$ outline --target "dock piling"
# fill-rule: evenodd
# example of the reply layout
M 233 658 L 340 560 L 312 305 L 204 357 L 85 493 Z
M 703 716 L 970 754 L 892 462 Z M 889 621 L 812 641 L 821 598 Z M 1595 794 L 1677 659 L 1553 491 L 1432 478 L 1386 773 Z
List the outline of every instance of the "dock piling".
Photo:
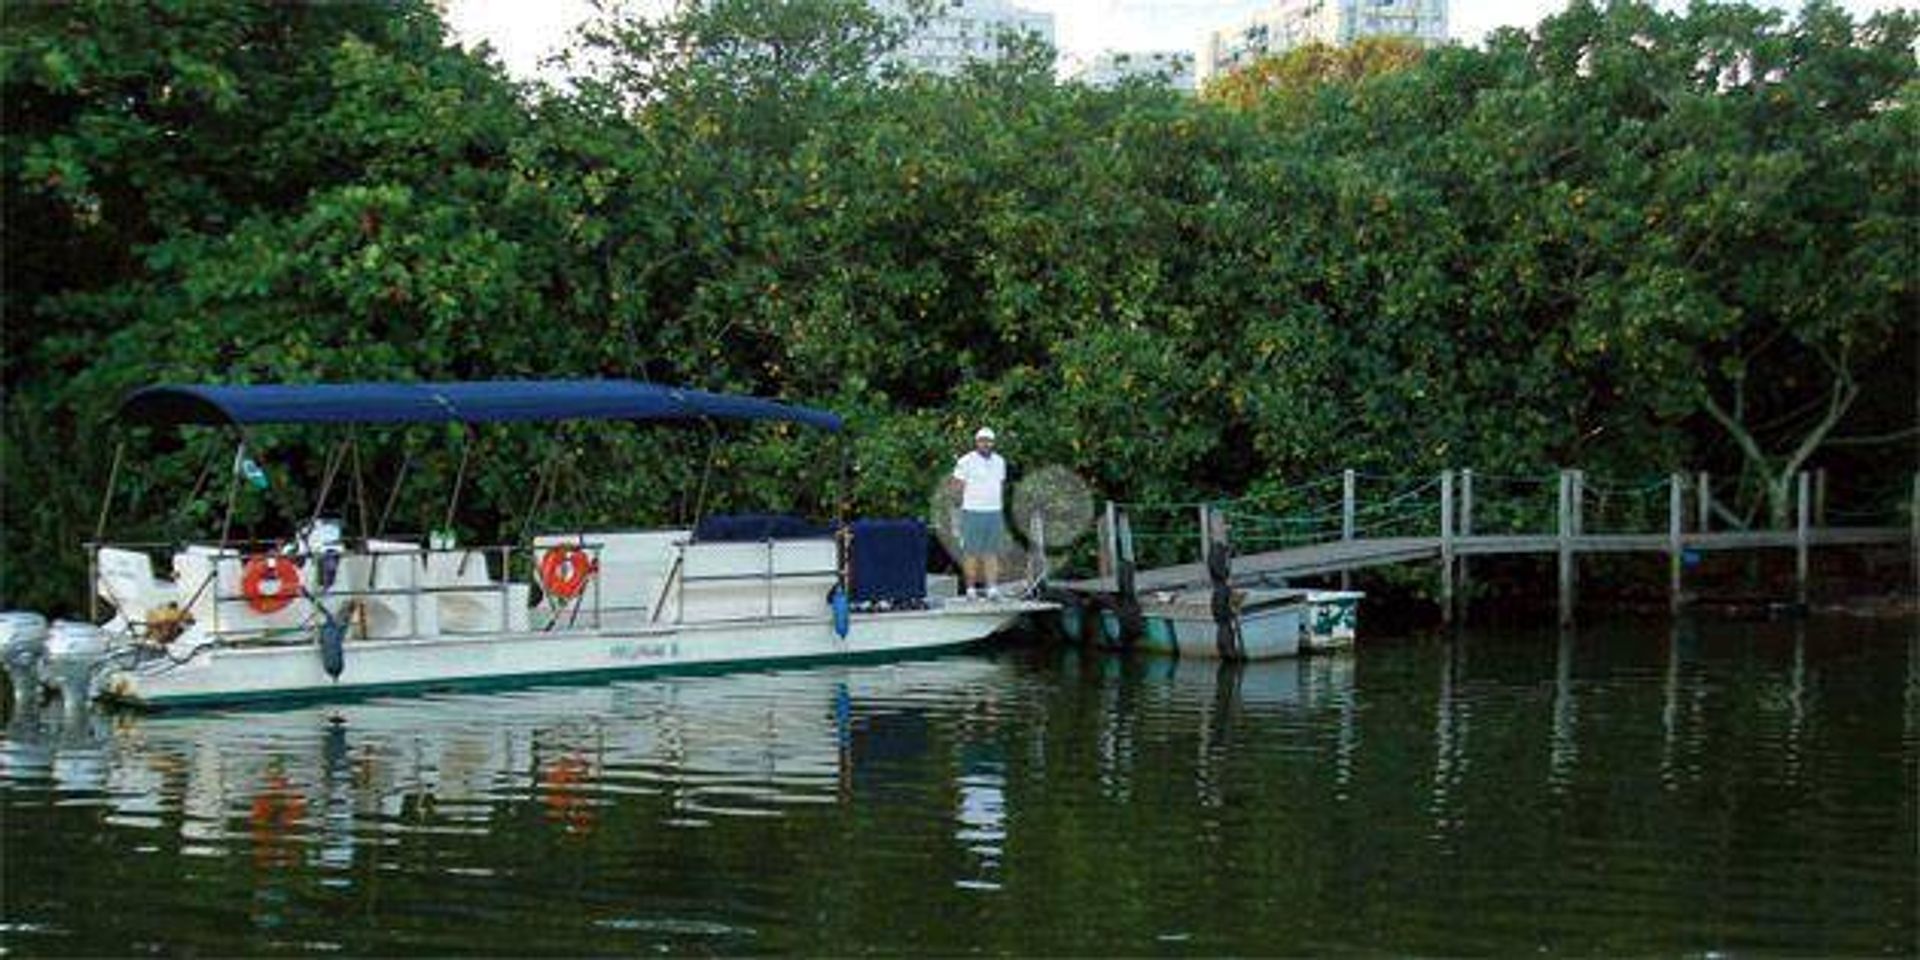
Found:
M 1098 571 L 1101 578 L 1110 578 L 1116 575 L 1117 565 L 1115 561 L 1117 540 L 1115 519 L 1117 507 L 1113 501 L 1108 500 L 1100 517 L 1097 530 L 1098 542 Z
M 1440 475 L 1440 516 L 1441 580 L 1441 610 L 1443 623 L 1451 624 L 1454 617 L 1454 471 L 1444 469 Z
M 1796 475 L 1796 536 L 1795 540 L 1796 562 L 1796 601 L 1802 608 L 1808 603 L 1810 566 L 1809 559 L 1811 506 L 1809 473 L 1803 470 Z
M 1686 479 L 1683 474 L 1676 472 L 1669 477 L 1669 514 L 1668 535 L 1670 612 L 1677 615 L 1683 607 L 1684 535 L 1684 496 Z
M 1199 555 L 1199 560 L 1202 565 L 1208 564 L 1211 553 L 1212 531 L 1211 508 L 1210 504 L 1202 503 L 1197 508 L 1198 529 L 1200 546 Z
M 1356 531 L 1356 471 L 1347 468 L 1343 473 L 1342 528 L 1342 542 L 1350 542 L 1354 540 Z M 1351 590 L 1351 573 L 1343 570 L 1340 575 L 1341 590 Z
M 1464 539 L 1473 537 L 1473 490 L 1474 470 L 1466 467 L 1460 474 L 1460 504 L 1458 522 L 1458 535 Z M 1464 624 L 1471 602 L 1469 562 L 1465 555 L 1458 555 L 1456 559 L 1457 571 L 1458 610 L 1456 616 L 1457 622 Z
M 1573 542 L 1575 509 L 1573 499 L 1575 488 L 1573 471 L 1563 469 L 1559 474 L 1557 532 L 1559 621 L 1562 627 L 1572 626 L 1574 619 L 1575 587 Z

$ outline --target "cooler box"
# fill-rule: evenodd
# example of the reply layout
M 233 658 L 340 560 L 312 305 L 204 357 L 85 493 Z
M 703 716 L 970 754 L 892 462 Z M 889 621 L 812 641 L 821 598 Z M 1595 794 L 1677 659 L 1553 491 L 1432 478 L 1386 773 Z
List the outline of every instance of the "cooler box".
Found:
M 928 534 L 925 524 L 917 519 L 859 519 L 852 522 L 851 583 L 851 600 L 855 603 L 923 601 L 926 597 Z

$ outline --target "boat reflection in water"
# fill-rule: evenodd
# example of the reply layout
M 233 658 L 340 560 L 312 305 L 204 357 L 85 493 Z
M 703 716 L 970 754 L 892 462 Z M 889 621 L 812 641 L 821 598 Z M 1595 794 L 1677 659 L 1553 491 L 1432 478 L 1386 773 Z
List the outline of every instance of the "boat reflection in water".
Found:
M 791 805 L 849 803 L 869 790 L 884 790 L 888 767 L 925 758 L 933 736 L 928 711 L 960 711 L 962 736 L 978 703 L 991 700 L 1018 669 L 1010 661 L 964 656 L 886 664 L 653 679 L 580 686 L 551 686 L 482 694 L 429 694 L 289 709 L 150 715 L 46 712 L 15 716 L 0 747 L 0 782 L 51 781 L 52 791 L 106 806 L 109 823 L 177 830 L 186 853 L 223 854 L 236 843 L 249 843 L 260 866 L 287 866 L 310 839 L 318 866 L 345 867 L 368 833 L 490 833 L 508 808 L 529 805 L 548 823 L 568 833 L 591 834 L 607 807 L 630 795 L 665 799 L 668 825 L 701 826 L 718 817 L 777 815 Z M 961 821 L 977 817 L 978 804 L 965 803 Z
M 295 837 L 312 836 L 319 866 L 346 867 L 364 833 L 487 833 L 506 804 L 532 802 L 546 822 L 574 834 L 595 831 L 603 808 L 629 795 L 663 798 L 671 825 L 700 826 L 716 817 L 776 815 L 793 805 L 845 803 L 886 793 L 888 772 L 924 760 L 938 736 L 952 769 L 954 839 L 977 867 L 962 883 L 993 887 L 1005 836 L 1010 744 L 995 705 L 1023 675 L 1017 659 L 959 656 L 885 664 L 651 679 L 482 693 L 427 694 L 292 708 L 150 715 L 50 710 L 13 716 L 0 747 L 0 781 L 48 781 L 53 791 L 104 805 L 108 823 L 178 832 L 184 854 L 220 855 L 235 842 L 250 843 L 261 865 L 288 865 Z M 1339 657 L 1246 664 L 1068 653 L 1064 669 L 1092 681 L 1105 701 L 1098 750 L 1104 780 L 1123 793 L 1132 777 L 1132 747 L 1142 716 L 1192 719 L 1190 729 L 1149 732 L 1154 737 L 1199 735 L 1204 759 L 1230 747 L 1236 716 L 1249 712 L 1350 709 L 1352 659 Z M 1045 766 L 1045 743 L 1034 743 L 1029 763 Z M 1160 701 L 1161 710 L 1133 709 L 1139 701 Z

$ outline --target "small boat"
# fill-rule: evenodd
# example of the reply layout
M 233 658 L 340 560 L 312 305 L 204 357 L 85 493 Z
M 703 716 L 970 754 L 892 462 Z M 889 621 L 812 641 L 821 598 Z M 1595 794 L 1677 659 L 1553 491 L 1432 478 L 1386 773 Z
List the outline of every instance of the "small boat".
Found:
M 530 678 L 894 655 L 976 642 L 1052 605 L 1024 600 L 953 602 L 928 593 L 926 529 L 916 520 L 846 520 L 818 528 L 792 518 L 704 518 L 693 527 L 666 529 L 549 529 L 504 545 L 459 545 L 445 532 L 418 539 L 365 531 L 351 539 L 324 512 L 329 490 L 321 489 L 312 517 L 275 542 L 209 542 L 87 545 L 93 599 L 112 615 L 50 625 L 34 615 L 0 616 L 0 643 L 17 688 L 50 687 L 71 702 L 97 698 L 138 705 L 270 699 Z M 225 426 L 240 434 L 228 508 L 246 480 L 265 482 L 246 452 L 245 428 L 260 424 L 358 425 L 457 424 L 469 427 L 510 422 L 777 420 L 841 432 L 840 418 L 828 412 L 744 397 L 617 380 L 152 387 L 132 394 L 119 409 L 123 423 Z M 452 517 L 461 485 L 456 478 L 447 511 Z
M 1296 656 L 1300 652 L 1308 608 L 1305 591 L 1276 588 L 1252 588 L 1231 590 L 1232 615 L 1227 630 L 1214 614 L 1211 588 L 1145 592 L 1138 597 L 1139 619 L 1136 630 L 1126 628 L 1131 615 L 1109 597 L 1096 604 L 1062 604 L 1059 615 L 1061 627 L 1069 638 L 1091 638 L 1096 645 L 1110 649 L 1134 649 L 1183 657 L 1234 660 L 1263 660 Z
M 1306 599 L 1309 605 L 1308 613 L 1303 622 L 1301 646 L 1310 651 L 1326 651 L 1352 648 L 1356 640 L 1359 603 L 1366 595 L 1361 591 L 1308 590 Z

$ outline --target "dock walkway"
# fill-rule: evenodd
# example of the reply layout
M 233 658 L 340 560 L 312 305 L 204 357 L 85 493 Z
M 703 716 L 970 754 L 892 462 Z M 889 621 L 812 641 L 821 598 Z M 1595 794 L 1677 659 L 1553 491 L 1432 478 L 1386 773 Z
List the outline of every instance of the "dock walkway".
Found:
M 1690 557 L 1699 553 L 1779 549 L 1795 550 L 1799 602 L 1805 603 L 1813 548 L 1908 544 L 1915 554 L 1916 582 L 1920 584 L 1920 476 L 1915 477 L 1907 525 L 1828 525 L 1824 475 L 1804 473 L 1798 477 L 1795 526 L 1790 529 L 1712 529 L 1718 516 L 1724 525 L 1729 514 L 1713 505 L 1711 480 L 1706 474 L 1680 475 L 1638 487 L 1608 488 L 1589 484 L 1584 472 L 1568 470 L 1558 475 L 1555 527 L 1551 532 L 1473 533 L 1474 479 L 1472 471 L 1452 471 L 1381 501 L 1395 506 L 1398 518 L 1372 523 L 1373 530 L 1398 529 L 1367 537 L 1354 471 L 1343 472 L 1338 530 L 1315 535 L 1311 523 L 1334 516 L 1332 509 L 1307 510 L 1304 529 L 1292 518 L 1254 516 L 1234 503 L 1173 505 L 1198 517 L 1198 527 L 1183 537 L 1197 549 L 1200 560 L 1137 570 L 1134 581 L 1138 590 L 1166 590 L 1208 583 L 1205 552 L 1213 541 L 1232 543 L 1231 581 L 1236 585 L 1278 584 L 1289 579 L 1341 574 L 1384 565 L 1440 562 L 1443 617 L 1451 621 L 1470 557 L 1541 555 L 1558 557 L 1561 619 L 1571 623 L 1578 556 L 1593 554 L 1662 554 L 1669 557 L 1671 605 L 1677 610 L 1683 602 L 1683 572 Z M 1144 506 L 1110 502 L 1101 521 L 1101 576 L 1058 582 L 1054 585 L 1077 593 L 1116 593 L 1116 557 L 1134 557 L 1132 512 Z M 1665 512 L 1665 532 L 1587 532 L 1588 524 L 1606 514 L 1588 506 L 1609 496 L 1624 501 L 1658 495 L 1668 500 L 1663 511 L 1646 509 L 1660 505 L 1641 502 L 1637 518 Z M 1239 531 L 1289 529 L 1291 541 L 1271 550 L 1244 550 Z M 1407 535 L 1404 528 L 1430 524 L 1431 533 Z

